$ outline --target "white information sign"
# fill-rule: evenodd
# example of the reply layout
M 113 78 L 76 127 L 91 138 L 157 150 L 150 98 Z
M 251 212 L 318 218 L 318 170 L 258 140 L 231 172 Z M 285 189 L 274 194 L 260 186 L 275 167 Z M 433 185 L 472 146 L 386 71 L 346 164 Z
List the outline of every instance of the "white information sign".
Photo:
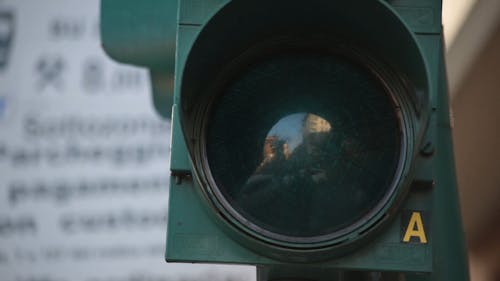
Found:
M 254 267 L 178 264 L 167 264 L 163 261 L 167 207 L 169 170 L 168 164 L 170 124 L 155 113 L 151 101 L 149 78 L 146 70 L 118 64 L 110 60 L 101 49 L 99 39 L 99 0 L 90 0 L 0 0 L 0 281 L 98 281 L 255 280 Z

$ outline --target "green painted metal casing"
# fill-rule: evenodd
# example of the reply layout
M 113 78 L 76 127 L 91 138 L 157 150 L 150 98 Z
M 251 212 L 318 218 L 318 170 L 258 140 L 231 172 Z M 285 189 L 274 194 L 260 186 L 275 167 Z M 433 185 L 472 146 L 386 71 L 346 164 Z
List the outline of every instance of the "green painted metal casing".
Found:
M 179 0 L 176 21 L 170 11 L 177 3 L 162 0 L 141 2 L 103 0 L 101 17 L 103 45 L 109 55 L 119 61 L 148 67 L 152 71 L 153 89 L 164 89 L 168 82 L 153 77 L 172 77 L 172 62 L 173 38 L 177 33 L 175 64 L 175 85 L 173 99 L 164 90 L 154 93 L 155 108 L 165 117 L 172 107 L 171 175 L 166 253 L 166 259 L 171 262 L 257 264 L 259 279 L 300 278 L 314 277 L 318 280 L 336 280 L 333 275 L 341 271 L 389 271 L 406 273 L 406 280 L 468 280 L 468 275 L 456 186 L 444 62 L 441 20 L 441 0 L 383 0 L 325 1 L 325 9 L 317 9 L 323 2 L 220 0 Z M 338 254 L 334 251 L 310 250 L 305 254 L 316 258 L 289 260 L 286 249 L 275 247 L 245 233 L 238 234 L 238 228 L 214 207 L 202 190 L 203 181 L 197 180 L 190 135 L 193 126 L 189 114 L 189 106 L 203 101 L 183 94 L 204 85 L 203 73 L 210 74 L 218 69 L 212 55 L 222 58 L 244 51 L 242 40 L 248 45 L 261 39 L 256 29 L 278 31 L 271 26 L 285 26 L 292 19 L 285 15 L 290 12 L 295 15 L 304 15 L 294 19 L 306 26 L 312 15 L 324 21 L 326 30 L 333 28 L 344 38 L 353 37 L 356 44 L 381 57 L 389 57 L 388 63 L 406 74 L 418 88 L 420 94 L 416 102 L 419 106 L 414 130 L 412 166 L 407 173 L 406 187 L 397 208 L 387 208 L 388 222 L 368 239 Z M 430 241 L 426 244 L 401 243 L 402 213 L 406 210 L 418 210 L 428 215 L 431 224 L 425 227 Z M 238 10 L 238 5 L 254 6 L 235 15 L 229 14 Z M 330 25 L 336 16 L 342 19 L 341 28 Z M 231 20 L 214 25 L 214 18 L 223 18 L 227 15 Z M 296 253 L 290 249 L 290 255 Z
M 178 4 L 178 0 L 146 0 L 138 2 L 131 0 L 101 0 L 101 39 L 103 48 L 110 57 L 120 62 L 148 68 L 150 72 L 153 102 L 158 113 L 165 118 L 170 118 L 173 98 L 173 83 L 175 59 L 176 31 Z

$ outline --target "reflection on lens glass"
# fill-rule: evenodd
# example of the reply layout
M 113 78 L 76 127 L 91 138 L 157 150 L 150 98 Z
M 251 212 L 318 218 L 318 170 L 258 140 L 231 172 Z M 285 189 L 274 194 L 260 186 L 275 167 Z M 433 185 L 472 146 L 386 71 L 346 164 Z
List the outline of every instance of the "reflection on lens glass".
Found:
M 217 187 L 225 200 L 238 215 L 258 228 L 268 232 L 289 237 L 307 238 L 331 234 L 355 223 L 368 214 L 388 193 L 397 169 L 401 144 L 400 125 L 392 100 L 378 80 L 366 69 L 342 57 L 325 54 L 308 54 L 301 53 L 277 56 L 249 67 L 227 86 L 212 110 L 207 131 L 206 149 L 209 167 Z
M 321 148 L 319 143 L 322 138 L 330 133 L 331 129 L 330 123 L 324 119 L 316 115 L 308 113 L 298 113 L 292 114 L 283 118 L 277 123 L 272 128 L 266 137 L 263 152 L 263 159 L 256 171 L 255 175 L 261 174 L 265 174 L 264 170 L 267 170 L 274 165 L 290 164 L 293 161 L 277 161 L 278 159 L 285 160 L 290 160 L 292 156 L 297 157 L 301 149 L 309 155 L 314 155 L 314 151 Z M 252 175 L 246 185 L 251 185 L 254 177 Z

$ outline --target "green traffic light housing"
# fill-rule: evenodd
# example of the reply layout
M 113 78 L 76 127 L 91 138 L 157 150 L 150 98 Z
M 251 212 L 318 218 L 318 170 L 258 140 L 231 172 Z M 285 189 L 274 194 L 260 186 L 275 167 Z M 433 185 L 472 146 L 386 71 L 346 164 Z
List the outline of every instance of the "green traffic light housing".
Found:
M 225 228 L 244 244 L 260 249 L 260 253 L 285 261 L 304 261 L 328 258 L 340 255 L 371 236 L 392 220 L 412 181 L 413 162 L 426 126 L 430 86 L 424 60 L 415 37 L 388 5 L 377 1 L 367 1 L 361 11 L 357 3 L 309 1 L 306 9 L 297 1 L 274 1 L 260 5 L 247 1 L 231 1 L 217 12 L 201 29 L 188 54 L 179 87 L 180 119 L 196 177 L 204 197 L 216 211 Z
M 151 73 L 154 106 L 162 117 L 172 117 L 169 206 L 165 259 L 170 262 L 251 264 L 257 266 L 257 280 L 377 280 L 469 280 L 458 204 L 444 63 L 440 0 L 358 0 L 354 1 L 238 0 L 101 0 L 101 32 L 104 50 L 113 58 L 121 62 L 147 67 Z

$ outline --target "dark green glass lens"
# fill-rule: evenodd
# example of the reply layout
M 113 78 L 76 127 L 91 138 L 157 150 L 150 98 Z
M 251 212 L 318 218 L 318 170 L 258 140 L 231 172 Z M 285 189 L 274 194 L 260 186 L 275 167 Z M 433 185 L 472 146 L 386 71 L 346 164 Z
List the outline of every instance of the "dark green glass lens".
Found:
M 390 191 L 399 163 L 401 148 L 401 126 L 393 101 L 380 81 L 367 69 L 345 57 L 331 54 L 291 53 L 266 59 L 245 68 L 223 90 L 211 109 L 206 134 L 206 155 L 212 177 L 223 200 L 242 222 L 253 224 L 252 228 L 283 236 L 305 238 L 329 235 L 357 223 L 373 211 Z

